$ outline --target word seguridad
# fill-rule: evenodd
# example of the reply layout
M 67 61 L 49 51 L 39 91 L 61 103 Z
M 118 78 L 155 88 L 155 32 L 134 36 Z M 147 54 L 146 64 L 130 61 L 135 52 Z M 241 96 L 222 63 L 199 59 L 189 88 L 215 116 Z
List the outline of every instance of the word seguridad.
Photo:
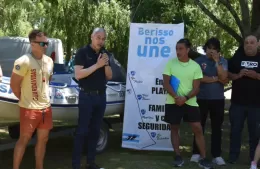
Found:
M 174 31 L 172 30 L 164 30 L 156 28 L 157 29 L 149 29 L 139 28 L 138 33 L 139 36 L 143 36 L 143 34 L 145 38 L 144 41 L 145 41 L 144 45 L 138 45 L 137 50 L 137 55 L 140 57 L 158 57 L 160 56 L 164 58 L 168 58 L 169 57 L 171 53 L 171 49 L 170 46 L 165 45 L 166 39 L 165 41 L 165 37 L 174 35 Z

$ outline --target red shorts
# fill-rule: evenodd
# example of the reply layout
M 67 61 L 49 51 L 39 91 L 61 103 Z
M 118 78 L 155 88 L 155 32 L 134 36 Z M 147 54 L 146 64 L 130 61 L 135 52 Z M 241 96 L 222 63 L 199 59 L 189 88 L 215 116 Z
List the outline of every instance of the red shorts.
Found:
M 28 109 L 20 107 L 20 133 L 26 133 L 32 135 L 36 128 L 37 129 L 43 129 L 50 130 L 53 128 L 52 115 L 52 111 L 51 107 L 49 107 L 45 109 L 40 110 L 32 109 Z

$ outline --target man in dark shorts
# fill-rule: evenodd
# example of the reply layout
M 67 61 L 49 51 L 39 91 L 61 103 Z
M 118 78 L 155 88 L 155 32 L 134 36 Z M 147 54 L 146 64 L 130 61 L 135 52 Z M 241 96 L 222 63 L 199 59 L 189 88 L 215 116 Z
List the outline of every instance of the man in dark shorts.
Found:
M 200 114 L 197 102 L 196 101 L 196 96 L 199 91 L 200 81 L 203 77 L 201 69 L 199 65 L 194 61 L 187 56 L 191 48 L 191 44 L 188 39 L 182 39 L 178 41 L 176 46 L 177 58 L 170 59 L 166 65 L 163 73 L 164 87 L 168 93 L 166 101 L 165 110 L 165 121 L 171 124 L 171 138 L 173 147 L 176 154 L 173 164 L 175 166 L 181 167 L 184 163 L 184 161 L 180 155 L 179 144 L 180 146 L 180 138 L 179 133 L 180 123 L 182 119 L 190 124 L 193 132 L 195 136 L 196 142 L 199 148 L 202 159 L 199 162 L 199 166 L 207 169 L 212 168 L 212 163 L 206 159 L 206 153 L 205 142 L 200 121 Z M 180 82 L 176 92 L 174 90 L 170 83 L 172 76 L 176 77 Z

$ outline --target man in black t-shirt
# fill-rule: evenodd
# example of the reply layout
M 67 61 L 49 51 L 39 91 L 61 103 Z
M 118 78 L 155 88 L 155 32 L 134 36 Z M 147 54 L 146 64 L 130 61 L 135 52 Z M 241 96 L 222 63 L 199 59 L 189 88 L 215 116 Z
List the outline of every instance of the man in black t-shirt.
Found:
M 75 68 L 75 76 L 79 83 L 80 90 L 79 97 L 79 102 L 78 106 L 79 110 L 78 125 L 76 132 L 72 161 L 72 165 L 73 169 L 80 169 L 81 164 L 80 160 L 83 146 L 86 136 L 88 136 L 87 139 L 87 169 L 100 169 L 95 163 L 96 148 L 98 139 L 99 139 L 100 129 L 103 119 L 104 114 L 106 107 L 106 86 L 107 80 L 112 79 L 112 71 L 110 65 L 108 56 L 106 52 L 103 48 L 106 37 L 106 31 L 102 28 L 95 28 L 91 36 L 92 43 L 78 50 L 75 57 L 74 70 Z
M 255 149 L 257 144 L 256 131 L 256 126 L 259 121 L 260 115 L 258 115 L 260 112 L 260 101 L 259 97 L 260 91 L 260 56 L 257 50 L 257 38 L 251 35 L 246 37 L 244 42 L 244 46 L 237 50 L 234 56 L 230 59 L 228 63 L 229 77 L 232 81 L 232 85 L 231 106 L 229 112 L 229 116 L 231 125 L 229 161 L 231 163 L 235 163 L 239 157 L 241 145 L 241 135 L 243 128 L 245 119 L 247 118 L 248 130 L 249 134 L 250 156 L 251 161 L 253 161 Z

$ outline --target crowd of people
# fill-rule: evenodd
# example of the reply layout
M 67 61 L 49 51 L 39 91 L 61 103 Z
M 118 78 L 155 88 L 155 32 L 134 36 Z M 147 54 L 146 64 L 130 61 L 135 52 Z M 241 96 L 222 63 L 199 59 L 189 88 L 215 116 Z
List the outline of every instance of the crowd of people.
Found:
M 260 157 L 260 144 L 258 144 L 260 128 L 259 124 L 260 120 L 260 101 L 258 97 L 260 94 L 260 53 L 258 50 L 258 41 L 256 36 L 250 35 L 245 38 L 243 46 L 240 46 L 231 59 L 227 60 L 221 55 L 220 41 L 216 38 L 211 38 L 205 43 L 204 48 L 205 54 L 193 60 L 188 57 L 189 52 L 191 48 L 191 42 L 187 39 L 182 39 L 178 41 L 176 47 L 177 57 L 170 59 L 166 65 L 163 73 L 164 87 L 168 93 L 165 106 L 165 121 L 171 125 L 171 138 L 173 147 L 176 155 L 172 164 L 179 167 L 183 165 L 184 161 L 181 156 L 179 148 L 180 142 L 179 131 L 181 120 L 189 123 L 194 134 L 193 153 L 190 161 L 195 162 L 205 169 L 212 168 L 214 163 L 217 165 L 226 165 L 225 160 L 221 157 L 222 123 L 223 125 L 225 106 L 224 87 L 231 79 L 232 85 L 231 105 L 229 110 L 230 130 L 230 140 L 229 157 L 228 162 L 232 164 L 236 163 L 239 157 L 241 146 L 241 135 L 244 125 L 245 120 L 247 119 L 249 142 L 249 158 L 251 165 L 251 169 L 256 169 L 258 161 Z M 211 146 L 212 162 L 206 157 L 206 152 L 204 134 L 206 121 L 209 114 L 211 125 Z M 178 89 L 174 90 L 173 84 L 171 82 L 171 78 L 177 78 L 180 82 Z
M 241 146 L 241 134 L 246 118 L 248 126 L 249 146 L 251 169 L 256 169 L 260 154 L 260 143 L 258 142 L 260 134 L 260 101 L 258 97 L 260 93 L 260 54 L 258 50 L 258 42 L 256 36 L 250 35 L 245 38 L 244 45 L 239 48 L 230 60 L 226 60 L 221 54 L 220 40 L 211 37 L 204 45 L 205 54 L 193 60 L 188 57 L 191 46 L 189 39 L 182 39 L 177 42 L 176 47 L 177 56 L 170 59 L 165 66 L 163 74 L 164 86 L 168 93 L 165 108 L 165 121 L 171 125 L 171 141 L 176 155 L 173 162 L 173 166 L 182 166 L 184 161 L 180 153 L 180 141 L 179 128 L 182 120 L 189 123 L 194 134 L 193 153 L 190 161 L 198 163 L 200 167 L 207 169 L 212 168 L 214 163 L 218 165 L 226 165 L 225 161 L 221 155 L 222 125 L 224 118 L 225 99 L 224 94 L 224 85 L 232 80 L 232 91 L 231 104 L 229 112 L 230 128 L 230 146 L 228 163 L 235 164 L 239 157 Z M 52 77 L 54 64 L 51 58 L 45 55 L 48 45 L 47 34 L 39 30 L 32 30 L 29 35 L 32 52 L 21 56 L 15 61 L 10 85 L 15 96 L 19 99 L 20 115 L 20 136 L 14 150 L 13 169 L 19 169 L 26 147 L 36 129 L 37 129 L 37 143 L 35 149 L 36 169 L 43 169 L 44 156 L 50 130 L 53 128 L 52 115 L 49 93 L 49 83 Z M 79 96 L 79 115 L 72 156 L 72 169 L 81 169 L 81 153 L 87 137 L 87 169 L 100 169 L 95 163 L 96 149 L 100 129 L 106 106 L 106 81 L 112 78 L 112 72 L 107 51 L 103 50 L 107 32 L 102 28 L 95 28 L 91 36 L 91 43 L 79 49 L 75 57 L 75 77 L 79 82 L 80 91 Z M 206 150 L 204 134 L 208 114 L 211 121 L 211 147 L 212 161 L 206 158 Z M 172 88 L 171 78 L 176 78 L 180 81 L 177 91 Z

